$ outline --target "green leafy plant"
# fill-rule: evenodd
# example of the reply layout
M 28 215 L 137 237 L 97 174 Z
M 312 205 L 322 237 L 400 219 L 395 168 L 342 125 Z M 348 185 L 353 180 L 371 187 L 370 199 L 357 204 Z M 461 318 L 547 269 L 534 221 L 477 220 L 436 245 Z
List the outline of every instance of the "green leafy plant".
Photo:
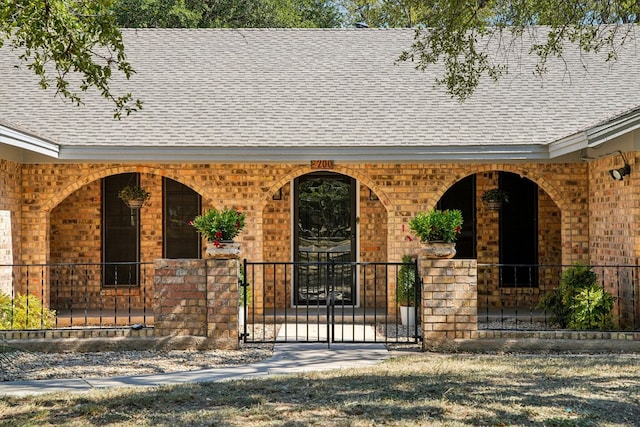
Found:
M 118 197 L 125 202 L 132 200 L 139 200 L 146 201 L 150 197 L 150 193 L 145 190 L 141 187 L 136 185 L 129 185 L 119 190 Z
M 596 285 L 579 290 L 574 296 L 574 302 L 571 306 L 572 315 L 568 324 L 568 328 L 581 330 L 600 329 L 607 329 L 613 327 L 612 311 L 615 299 L 610 293 Z
M 245 272 L 244 265 L 241 264 L 239 268 L 238 274 L 239 288 L 239 307 L 243 307 L 250 304 L 252 300 L 251 286 L 248 283 L 246 287 L 241 286 L 245 281 Z
M 414 256 L 408 255 L 404 255 L 402 259 L 402 264 L 398 270 L 397 279 L 397 284 L 396 297 L 397 301 L 400 306 L 415 306 L 417 298 L 418 300 L 420 290 L 416 282 L 416 269 Z
M 8 296 L 4 294 L 0 294 L 0 329 L 7 330 L 46 329 L 53 327 L 55 323 L 56 312 L 43 306 L 41 300 L 32 295 L 17 294 L 13 300 Z
M 612 312 L 615 298 L 599 285 L 597 276 L 588 266 L 578 263 L 563 272 L 559 286 L 543 297 L 537 306 L 551 313 L 550 321 L 561 327 L 580 330 L 601 329 L 611 328 L 613 324 Z
M 233 209 L 227 209 L 219 210 L 212 208 L 203 214 L 198 216 L 190 223 L 196 230 L 199 233 L 210 242 L 214 243 L 216 247 L 220 247 L 223 241 L 229 241 L 236 237 L 245 227 L 245 214 Z
M 500 202 L 505 203 L 509 202 L 509 198 L 508 193 L 498 188 L 494 188 L 484 192 L 481 197 L 482 201 L 487 202 Z
M 422 242 L 434 241 L 455 242 L 462 229 L 463 219 L 462 214 L 460 210 L 432 210 L 428 213 L 420 212 L 410 221 L 409 225 L 412 231 L 414 231 L 418 237 Z

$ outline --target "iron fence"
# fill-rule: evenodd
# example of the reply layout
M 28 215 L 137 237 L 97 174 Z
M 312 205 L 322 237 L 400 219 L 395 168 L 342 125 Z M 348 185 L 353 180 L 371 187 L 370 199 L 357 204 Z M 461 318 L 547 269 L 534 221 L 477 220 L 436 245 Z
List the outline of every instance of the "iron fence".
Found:
M 595 285 L 588 290 L 581 288 L 572 291 L 567 288 L 562 296 L 559 291 L 563 278 L 567 282 L 568 272 L 572 272 L 573 282 L 583 280 L 576 277 L 576 265 L 485 264 L 478 264 L 478 329 L 517 330 L 547 330 L 570 329 L 613 331 L 640 331 L 640 267 L 631 265 L 579 266 L 583 271 L 592 271 Z M 608 314 L 602 314 L 609 305 Z
M 415 342 L 421 338 L 419 311 L 415 306 L 407 311 L 417 319 L 407 327 L 401 321 L 401 307 L 396 296 L 403 263 L 323 261 L 315 262 L 244 262 L 245 273 L 243 283 L 250 294 L 245 312 L 241 317 L 240 332 L 247 342 L 267 342 L 279 340 L 278 334 L 283 333 L 283 340 L 373 342 Z M 0 265 L 0 330 L 34 330 L 56 328 L 111 328 L 116 326 L 153 325 L 153 263 L 57 263 L 29 265 L 23 264 Z M 483 329 L 506 330 L 553 330 L 570 328 L 559 323 L 554 312 L 539 302 L 558 289 L 564 272 L 575 266 L 566 265 L 478 264 L 478 328 Z M 598 287 L 612 297 L 611 323 L 595 329 L 615 331 L 640 331 L 640 265 L 589 266 L 597 278 Z M 373 335 L 361 335 L 366 326 L 374 331 Z M 418 284 L 417 264 L 410 264 Z
M 373 342 L 398 343 L 417 342 L 421 335 L 417 304 L 405 309 L 411 318 L 402 323 L 401 307 L 396 297 L 398 282 L 402 269 L 409 270 L 416 284 L 420 283 L 416 263 L 322 261 L 310 262 L 250 262 L 245 260 L 241 297 L 242 302 L 246 297 L 247 305 L 241 320 L 242 326 L 241 331 L 245 342 Z M 419 286 L 416 286 L 414 299 L 419 302 Z
M 153 263 L 69 263 L 0 265 L 0 330 L 32 330 L 58 328 L 112 327 L 153 324 Z

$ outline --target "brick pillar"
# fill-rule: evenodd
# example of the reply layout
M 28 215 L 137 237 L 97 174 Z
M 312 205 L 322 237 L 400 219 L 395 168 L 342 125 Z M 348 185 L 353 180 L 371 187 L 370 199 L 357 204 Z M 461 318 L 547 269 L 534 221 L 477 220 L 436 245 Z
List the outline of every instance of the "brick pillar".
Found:
M 238 258 L 209 259 L 163 259 L 155 261 L 154 290 L 154 336 L 193 336 L 206 337 L 205 347 L 219 349 L 238 349 Z
M 231 258 L 210 258 L 206 260 L 207 270 L 207 335 L 210 348 L 223 349 L 238 349 L 238 309 L 239 305 L 238 278 L 238 260 L 236 256 Z
M 196 259 L 163 259 L 155 261 L 153 309 L 154 313 L 154 336 L 206 336 L 207 329 L 206 306 L 207 276 L 206 278 L 205 260 Z
M 477 339 L 477 260 L 447 259 L 429 259 L 419 254 L 419 267 L 422 280 L 422 312 L 423 350 L 429 350 L 435 348 L 451 347 L 452 341 L 456 339 Z

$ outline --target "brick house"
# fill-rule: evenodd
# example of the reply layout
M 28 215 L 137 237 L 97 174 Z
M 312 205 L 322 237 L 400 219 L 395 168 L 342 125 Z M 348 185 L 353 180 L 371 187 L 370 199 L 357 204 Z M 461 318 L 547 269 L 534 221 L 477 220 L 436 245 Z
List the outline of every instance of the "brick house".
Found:
M 144 101 L 144 110 L 120 121 L 113 120 L 108 103 L 88 93 L 83 107 L 69 105 L 40 88 L 29 70 L 14 68 L 15 54 L 4 48 L 0 57 L 0 264 L 90 263 L 202 257 L 202 243 L 187 222 L 206 207 L 236 207 L 247 213 L 247 227 L 240 237 L 244 257 L 252 260 L 291 261 L 328 248 L 356 261 L 398 261 L 419 246 L 408 230 L 408 222 L 416 212 L 437 207 L 462 209 L 465 217 L 464 234 L 458 242 L 458 257 L 478 259 L 478 263 L 529 264 L 570 264 L 579 260 L 593 264 L 637 265 L 640 254 L 640 195 L 636 189 L 640 176 L 634 167 L 640 151 L 640 104 L 633 95 L 640 89 L 640 59 L 635 51 L 624 50 L 613 64 L 568 51 L 564 62 L 551 61 L 548 74 L 541 78 L 532 73 L 535 63 L 525 55 L 500 82 L 484 82 L 472 98 L 461 104 L 434 84 L 434 74 L 417 72 L 411 63 L 395 62 L 412 41 L 412 30 L 148 30 L 124 31 L 129 58 L 137 72 L 132 81 L 118 84 Z M 323 185 L 340 197 L 342 216 L 319 220 L 317 207 L 300 202 Z M 131 213 L 117 198 L 117 190 L 134 181 L 152 193 L 142 210 Z M 74 298 L 105 304 L 117 293 L 99 278 Z M 490 210 L 480 201 L 484 191 L 499 187 L 509 192 L 512 201 L 501 210 Z M 45 295 L 65 295 L 73 285 L 50 282 L 43 283 Z M 116 291 L 140 306 L 149 296 L 132 287 Z M 334 233 L 329 246 L 313 243 L 312 235 Z M 357 306 L 364 284 L 354 283 L 349 302 Z M 609 172 L 629 164 L 631 173 L 616 181 Z M 492 304 L 499 295 L 495 292 L 483 304 Z

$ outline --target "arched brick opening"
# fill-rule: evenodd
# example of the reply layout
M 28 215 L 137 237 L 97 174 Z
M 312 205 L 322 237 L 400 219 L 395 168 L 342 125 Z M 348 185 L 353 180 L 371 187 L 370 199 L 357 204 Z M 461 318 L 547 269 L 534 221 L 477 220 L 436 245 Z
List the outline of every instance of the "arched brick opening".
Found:
M 289 262 L 292 258 L 292 221 L 293 179 L 315 172 L 330 172 L 350 177 L 356 180 L 358 188 L 358 260 L 369 262 L 382 262 L 388 260 L 388 216 L 386 204 L 389 200 L 386 194 L 367 176 L 358 170 L 341 165 L 337 165 L 332 169 L 319 170 L 307 166 L 294 169 L 281 178 L 266 191 L 264 199 L 259 209 L 260 214 L 261 232 L 256 238 L 263 243 L 263 256 L 262 260 L 270 262 Z M 367 289 L 367 294 L 372 295 L 374 291 L 380 294 L 378 301 L 384 301 L 385 289 Z M 283 297 L 274 303 L 279 307 L 289 303 Z M 376 286 L 359 281 L 360 294 L 364 292 L 363 286 Z M 267 289 L 265 294 L 273 293 L 273 289 Z M 374 297 L 369 300 L 374 302 Z

